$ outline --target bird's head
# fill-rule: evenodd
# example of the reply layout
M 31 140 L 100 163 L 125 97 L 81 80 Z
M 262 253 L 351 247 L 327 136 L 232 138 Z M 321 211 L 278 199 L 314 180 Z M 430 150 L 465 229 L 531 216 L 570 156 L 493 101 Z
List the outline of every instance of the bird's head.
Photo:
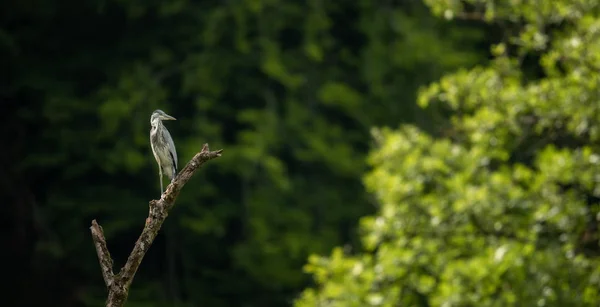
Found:
M 151 123 L 154 123 L 159 120 L 176 120 L 175 118 L 165 113 L 164 111 L 160 110 L 156 110 L 152 113 L 151 118 Z

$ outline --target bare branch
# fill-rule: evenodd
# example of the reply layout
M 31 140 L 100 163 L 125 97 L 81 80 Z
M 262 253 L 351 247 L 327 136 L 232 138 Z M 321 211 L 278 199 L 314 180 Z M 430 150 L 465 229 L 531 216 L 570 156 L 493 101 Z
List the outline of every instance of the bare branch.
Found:
M 152 244 L 169 212 L 174 205 L 176 198 L 183 187 L 193 175 L 205 162 L 221 156 L 223 150 L 211 151 L 209 149 L 208 144 L 204 144 L 201 152 L 197 153 L 179 173 L 175 179 L 169 184 L 159 200 L 151 200 L 149 204 L 150 210 L 145 226 L 132 251 L 126 263 L 118 274 L 114 277 L 112 269 L 112 263 L 101 228 L 94 219 L 91 229 L 103 274 L 109 293 L 106 305 L 108 307 L 118 307 L 123 306 L 127 299 L 130 286 L 139 267 L 146 253 Z M 109 268 L 108 272 L 105 268 Z
M 92 222 L 91 231 L 93 240 L 95 245 L 101 268 L 103 277 L 106 285 L 109 289 L 113 281 L 114 276 L 113 269 L 113 261 L 110 255 L 102 229 L 95 219 Z

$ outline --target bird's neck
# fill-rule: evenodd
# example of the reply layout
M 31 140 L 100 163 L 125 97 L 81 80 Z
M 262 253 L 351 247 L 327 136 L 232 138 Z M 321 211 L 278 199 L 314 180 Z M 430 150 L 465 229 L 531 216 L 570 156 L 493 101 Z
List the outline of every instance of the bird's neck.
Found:
M 152 128 L 155 129 L 159 128 L 159 127 L 163 126 L 162 121 L 159 119 L 154 120 L 151 124 Z

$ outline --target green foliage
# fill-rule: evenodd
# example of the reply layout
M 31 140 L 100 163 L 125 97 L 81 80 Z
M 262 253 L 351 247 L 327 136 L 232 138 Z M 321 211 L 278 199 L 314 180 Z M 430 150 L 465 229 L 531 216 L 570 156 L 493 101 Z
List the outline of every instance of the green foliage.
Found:
M 509 39 L 491 48 L 496 57 L 490 65 L 459 71 L 444 77 L 421 91 L 418 100 L 422 106 L 442 106 L 452 111 L 451 124 L 440 129 L 443 135 L 433 136 L 412 125 L 404 125 L 395 131 L 388 128 L 372 130 L 377 146 L 368 158 L 373 169 L 365 177 L 365 185 L 377 197 L 380 207 L 377 214 L 361 219 L 363 251 L 354 255 L 335 249 L 329 257 L 311 256 L 305 270 L 312 274 L 318 285 L 305 290 L 295 306 L 598 306 L 600 302 L 600 216 L 598 174 L 600 170 L 600 148 L 598 144 L 600 123 L 598 97 L 600 86 L 598 71 L 600 66 L 599 5 L 592 1 L 507 1 L 500 4 L 484 1 L 440 1 L 427 1 L 434 13 L 446 16 L 467 16 L 461 4 L 474 2 L 476 11 L 493 23 L 524 22 L 516 32 L 507 29 Z M 523 60 L 532 54 L 539 58 L 538 74 L 533 74 Z
M 354 242 L 357 219 L 373 211 L 360 179 L 365 170 L 370 126 L 413 122 L 430 129 L 435 125 L 428 119 L 436 110 L 419 110 L 414 103 L 418 87 L 440 77 L 446 71 L 481 62 L 486 51 L 477 49 L 477 43 L 485 38 L 481 29 L 459 26 L 433 18 L 420 2 L 382 3 L 365 0 L 350 2 L 261 0 L 243 1 L 48 1 L 28 9 L 10 1 L 0 5 L 6 22 L 0 25 L 0 44 L 10 46 L 10 81 L 3 93 L 20 102 L 16 118 L 25 123 L 28 148 L 15 168 L 32 181 L 41 232 L 34 258 L 37 263 L 64 263 L 66 267 L 42 266 L 40 276 L 70 276 L 76 283 L 63 296 L 95 306 L 101 305 L 105 293 L 88 229 L 92 217 L 103 225 L 117 267 L 123 264 L 145 220 L 148 200 L 159 196 L 157 170 L 148 145 L 149 114 L 159 107 L 179 120 L 166 123 L 175 141 L 182 166 L 207 142 L 214 148 L 225 148 L 224 156 L 197 174 L 184 189 L 165 226 L 137 274 L 129 300 L 130 306 L 200 306 L 284 306 L 309 280 L 300 270 L 309 253 L 322 253 L 337 245 Z

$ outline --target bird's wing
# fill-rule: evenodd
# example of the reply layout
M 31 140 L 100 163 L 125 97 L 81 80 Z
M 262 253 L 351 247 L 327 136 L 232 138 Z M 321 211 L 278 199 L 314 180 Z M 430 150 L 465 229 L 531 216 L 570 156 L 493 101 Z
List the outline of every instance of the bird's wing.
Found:
M 168 130 L 166 128 L 164 129 L 165 133 L 165 138 L 167 142 L 169 147 L 169 151 L 174 161 L 176 171 L 178 168 L 178 161 L 177 154 L 176 150 L 175 145 L 171 136 Z

